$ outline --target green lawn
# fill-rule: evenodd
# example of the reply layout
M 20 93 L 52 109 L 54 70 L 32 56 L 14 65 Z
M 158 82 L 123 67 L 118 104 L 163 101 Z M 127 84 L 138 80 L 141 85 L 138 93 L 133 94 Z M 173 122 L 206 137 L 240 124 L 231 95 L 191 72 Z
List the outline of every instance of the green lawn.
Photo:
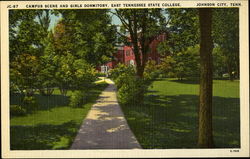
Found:
M 11 150 L 35 150 L 64 149 L 68 149 L 71 145 L 74 139 L 83 120 L 101 92 L 108 85 L 105 83 L 99 83 L 93 89 L 89 91 L 90 96 L 89 101 L 83 108 L 73 108 L 68 106 L 69 97 L 60 95 L 57 89 L 52 96 L 42 96 L 37 94 L 35 95 L 38 102 L 38 106 L 37 110 L 32 113 L 25 116 L 19 117 L 12 117 L 10 121 L 10 136 Z M 11 104 L 18 104 L 19 95 L 11 95 Z M 72 92 L 68 92 L 68 96 L 69 94 Z
M 193 81 L 179 81 L 172 79 L 159 79 L 153 83 L 145 97 L 145 102 L 144 106 L 121 106 L 132 130 L 143 148 L 169 149 L 174 148 L 197 148 L 197 115 L 199 87 L 198 83 Z M 240 148 L 240 111 L 239 88 L 239 81 L 217 80 L 213 80 L 213 116 L 214 140 L 216 148 Z

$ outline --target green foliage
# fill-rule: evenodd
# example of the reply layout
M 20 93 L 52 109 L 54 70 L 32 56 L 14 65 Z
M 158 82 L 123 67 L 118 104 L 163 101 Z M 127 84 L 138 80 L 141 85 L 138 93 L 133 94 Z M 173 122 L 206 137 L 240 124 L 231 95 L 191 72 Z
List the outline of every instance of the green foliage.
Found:
M 239 26 L 239 10 L 238 8 L 234 8 L 226 9 L 221 8 L 219 9 L 214 9 L 213 16 L 213 35 L 214 41 L 219 48 L 220 48 L 220 52 L 218 52 L 218 53 L 222 54 L 218 56 L 224 56 L 224 66 L 223 70 L 227 70 L 226 71 L 229 75 L 231 80 L 235 78 L 239 78 Z
M 44 10 L 20 10 L 16 11 L 10 11 L 10 71 L 11 91 L 22 93 L 29 96 L 34 94 L 37 89 L 43 95 L 51 95 L 56 86 L 60 88 L 61 92 L 66 95 L 68 89 L 88 89 L 96 78 L 95 64 L 106 62 L 114 50 L 114 43 L 115 27 L 111 25 L 111 20 L 106 10 L 62 10 L 58 11 Z M 62 18 L 55 27 L 53 31 L 49 31 L 50 17 L 53 14 L 61 14 Z
M 101 72 L 97 72 L 96 75 L 98 77 L 106 77 L 106 74 Z
M 228 52 L 228 56 L 237 56 L 237 55 L 239 51 L 239 10 L 238 8 L 234 8 L 226 9 L 221 8 L 219 9 L 214 9 L 213 21 L 213 25 L 214 29 L 213 34 L 215 43 L 217 44 L 224 49 L 231 52 Z
M 87 94 L 86 92 L 81 90 L 81 91 L 79 90 L 77 90 L 73 92 L 70 97 L 70 101 L 69 106 L 74 107 L 82 107 L 87 101 Z
M 173 74 L 176 62 L 172 56 L 165 56 L 165 57 L 161 59 L 160 67 L 159 65 L 161 71 L 163 75 L 165 75 L 169 77 L 174 77 L 174 72 Z
M 169 55 L 170 54 L 174 53 L 174 50 L 171 46 L 170 48 L 169 41 L 170 40 L 166 40 L 162 42 L 160 42 L 157 46 L 157 50 L 160 55 L 165 56 Z
M 226 60 L 225 54 L 224 56 L 222 52 L 223 50 L 218 46 L 217 48 L 216 46 L 213 50 L 213 74 L 215 78 L 221 78 L 224 73 L 227 73 Z
M 10 73 L 11 87 L 11 91 L 16 91 L 24 93 L 27 95 L 31 95 L 34 94 L 34 89 L 39 88 L 47 84 L 50 79 L 48 76 L 44 76 L 47 72 L 51 72 L 51 70 L 44 70 L 45 64 L 43 58 L 45 48 L 47 45 L 46 40 L 48 33 L 48 29 L 50 21 L 50 10 L 11 10 L 10 13 Z M 43 79 L 47 79 L 45 84 L 41 82 Z
M 146 65 L 143 78 L 138 78 L 136 75 L 135 68 L 132 66 L 127 66 L 122 64 L 118 64 L 118 66 L 110 71 L 111 77 L 114 81 L 118 89 L 118 98 L 120 103 L 124 105 L 139 105 L 143 103 L 143 97 L 142 97 L 148 88 L 148 87 L 152 82 L 155 79 L 159 76 L 160 72 L 157 65 L 156 65 L 155 61 L 148 61 L 147 65 Z
M 166 13 L 168 14 L 168 25 L 169 35 L 167 40 L 165 46 L 168 50 L 165 50 L 175 53 L 181 52 L 185 50 L 189 47 L 194 46 L 199 43 L 199 25 L 198 10 L 196 9 L 187 9 L 183 8 L 179 9 L 173 8 L 175 9 L 166 9 Z
M 17 55 L 19 55 L 23 53 L 34 55 L 38 55 L 41 53 L 42 47 L 42 40 L 46 35 L 43 28 L 42 27 L 35 19 L 37 17 L 38 13 L 39 15 L 43 13 L 43 10 L 10 10 L 10 30 L 9 34 L 10 38 L 10 62 Z
M 160 73 L 161 73 L 160 66 L 156 64 L 157 63 L 153 60 L 149 60 L 146 65 L 145 67 L 144 74 L 144 80 L 146 84 L 147 82 L 147 86 L 148 85 L 158 77 L 159 77 Z
M 150 43 L 158 36 L 166 31 L 166 27 L 165 18 L 162 13 L 162 9 L 158 8 L 154 9 L 116 9 L 114 13 L 113 14 L 117 16 L 120 20 L 122 24 L 121 29 L 120 27 L 119 34 L 120 38 L 124 44 L 131 46 L 133 46 L 133 51 L 135 55 L 136 67 L 136 73 L 138 77 L 143 78 L 144 68 L 145 70 L 145 65 L 147 62 L 147 55 L 149 51 L 150 47 Z M 127 33 L 129 33 L 129 39 L 127 34 Z
M 41 69 L 37 77 L 36 87 L 38 88 L 43 95 L 49 95 L 53 92 L 51 91 L 43 91 L 46 89 L 52 88 L 56 86 L 56 82 L 55 75 L 57 67 L 54 60 L 55 52 L 55 50 L 53 44 L 53 36 L 52 32 L 49 32 L 48 36 L 45 40 L 46 45 L 44 50 L 44 54 L 40 57 Z
M 80 59 L 76 59 L 78 60 L 75 60 L 73 65 L 74 71 L 73 77 L 74 79 L 72 86 L 73 89 L 87 89 L 91 87 L 93 83 L 96 79 L 96 71 L 94 67 L 93 67 L 84 60 Z
M 25 110 L 22 106 L 18 105 L 10 105 L 10 113 L 11 117 L 14 116 L 22 116 L 26 114 L 26 108 Z
M 133 76 L 126 76 L 124 77 L 120 77 L 122 78 L 127 81 L 125 82 L 127 83 L 123 83 L 122 87 L 118 90 L 118 98 L 120 103 L 124 105 L 141 105 L 139 104 L 143 103 L 143 99 L 139 97 L 142 95 L 144 95 L 146 88 L 144 81 L 142 79 L 136 78 Z
M 10 70 L 11 90 L 18 90 L 27 95 L 31 95 L 35 92 L 34 91 L 33 89 L 36 87 L 37 77 L 40 70 L 40 62 L 37 56 L 32 55 L 23 53 L 24 54 L 17 55 L 10 64 Z
M 35 110 L 36 110 L 38 105 L 37 104 L 36 98 L 33 96 L 24 96 L 23 100 L 21 104 L 22 107 L 28 111 L 26 112 L 31 112 Z
M 52 41 L 52 45 L 54 46 L 55 54 L 53 58 L 56 65 L 56 70 L 55 75 L 56 83 L 60 88 L 63 94 L 64 94 L 66 90 L 71 89 L 86 89 L 91 86 L 91 84 L 96 78 L 95 71 L 94 67 L 89 64 L 85 58 L 84 52 L 85 54 L 87 50 L 82 38 L 81 40 L 75 39 L 84 37 L 77 37 L 82 35 L 81 29 L 79 27 L 83 25 L 77 20 L 75 24 L 71 21 L 65 19 L 59 23 L 55 28 L 54 37 L 54 41 Z M 74 34 L 76 34 L 76 37 L 73 37 Z
M 142 101 L 143 103 L 143 99 L 139 97 L 142 95 L 143 95 L 147 88 L 147 86 L 145 80 L 137 77 L 136 76 L 135 72 L 134 67 L 130 66 L 126 66 L 122 64 L 119 64 L 115 69 L 111 70 L 111 77 L 114 81 L 115 82 L 118 89 L 118 98 L 120 103 L 124 105 L 136 105 L 141 104 Z
M 199 76 L 199 46 L 197 45 L 194 47 L 190 47 L 185 50 L 186 51 L 180 52 L 171 56 L 167 56 L 164 58 L 163 58 L 161 63 L 160 66 L 159 66 L 163 74 L 165 74 L 169 77 L 176 77 L 181 80 L 184 78 L 197 77 Z
M 110 75 L 111 79 L 113 79 L 116 84 L 116 85 L 118 89 L 121 88 L 121 87 L 126 81 L 125 77 L 131 77 L 135 76 L 135 72 L 134 67 L 130 66 L 127 66 L 123 64 L 118 64 L 117 67 L 111 70 L 110 71 Z
M 90 10 L 87 9 L 83 10 L 59 10 L 64 19 L 64 23 L 66 24 L 65 30 L 69 27 L 74 28 L 75 32 L 74 31 L 75 40 L 71 40 L 73 45 L 77 46 L 77 55 L 85 59 L 89 63 L 95 65 L 99 65 L 103 63 L 113 55 L 116 38 L 116 27 L 111 24 L 111 17 L 108 13 L 108 10 L 104 9 L 98 10 Z M 70 38 L 73 39 L 72 35 Z

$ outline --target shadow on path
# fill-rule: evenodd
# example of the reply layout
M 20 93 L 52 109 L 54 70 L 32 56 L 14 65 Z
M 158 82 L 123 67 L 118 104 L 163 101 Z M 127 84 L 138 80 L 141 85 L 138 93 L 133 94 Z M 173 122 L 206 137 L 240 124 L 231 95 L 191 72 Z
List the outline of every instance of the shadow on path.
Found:
M 118 103 L 117 104 L 116 91 L 114 84 L 110 84 L 102 93 L 97 101 L 97 103 L 93 105 L 90 111 L 84 121 L 70 149 L 126 149 L 141 148 L 135 137 L 131 131 L 126 121 Z

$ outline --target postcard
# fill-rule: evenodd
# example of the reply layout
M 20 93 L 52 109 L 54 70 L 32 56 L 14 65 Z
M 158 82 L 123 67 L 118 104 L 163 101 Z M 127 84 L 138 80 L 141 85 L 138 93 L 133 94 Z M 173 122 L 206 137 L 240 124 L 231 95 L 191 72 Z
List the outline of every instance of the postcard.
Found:
M 1 1 L 1 108 L 2 158 L 132 158 L 225 157 L 249 157 L 249 49 L 248 0 L 214 0 L 210 1 L 190 0 L 183 1 L 175 0 L 161 0 L 151 1 L 138 0 L 134 1 Z

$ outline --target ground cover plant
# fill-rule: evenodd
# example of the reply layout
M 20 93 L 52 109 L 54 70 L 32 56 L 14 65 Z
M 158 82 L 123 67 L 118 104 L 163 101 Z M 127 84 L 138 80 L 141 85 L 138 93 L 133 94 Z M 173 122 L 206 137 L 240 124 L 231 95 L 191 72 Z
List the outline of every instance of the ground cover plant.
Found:
M 102 91 L 107 85 L 107 84 L 103 82 L 97 84 L 94 88 L 89 91 L 88 102 L 81 107 L 73 107 L 69 106 L 69 96 L 73 93 L 70 91 L 68 91 L 66 96 L 61 95 L 59 90 L 55 90 L 53 94 L 49 96 L 43 96 L 39 94 L 34 95 L 37 100 L 37 106 L 35 110 L 31 113 L 27 114 L 23 116 L 12 116 L 10 122 L 10 142 L 12 150 L 26 150 L 65 149 L 69 149 L 74 139 L 83 120 L 91 107 L 95 102 L 97 98 Z M 11 104 L 15 104 L 18 105 L 20 101 L 20 95 L 16 94 L 11 97 Z

